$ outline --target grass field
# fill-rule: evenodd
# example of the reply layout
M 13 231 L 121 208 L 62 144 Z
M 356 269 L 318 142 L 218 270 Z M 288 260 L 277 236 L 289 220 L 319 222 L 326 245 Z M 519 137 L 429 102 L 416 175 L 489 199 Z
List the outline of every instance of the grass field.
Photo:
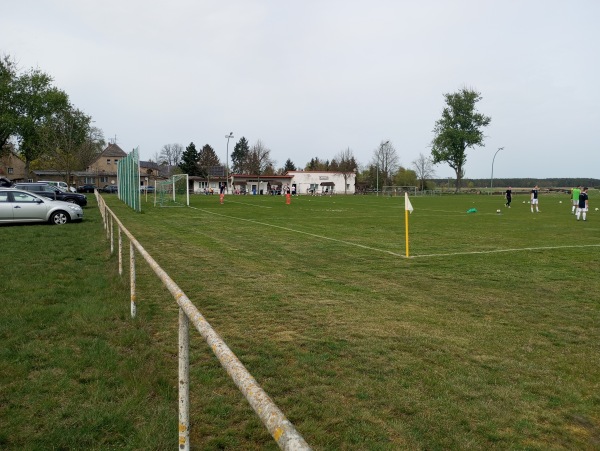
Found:
M 574 221 L 567 195 L 541 196 L 539 214 L 532 214 L 520 196 L 515 196 L 512 209 L 505 209 L 501 197 L 462 195 L 411 199 L 415 211 L 410 217 L 410 258 L 405 258 L 403 198 L 351 196 L 293 198 L 290 206 L 279 196 L 227 196 L 223 206 L 216 196 L 191 196 L 191 208 L 154 208 L 148 203 L 138 215 L 108 194 L 107 201 L 126 226 L 190 298 L 314 449 L 598 449 L 600 445 L 600 214 L 592 210 L 586 223 Z M 1 337 L 0 446 L 17 449 L 78 448 L 164 449 L 177 442 L 177 309 L 168 293 L 140 262 L 137 319 L 129 320 L 128 278 L 118 278 L 115 256 L 110 256 L 98 212 L 88 207 L 83 225 L 0 227 L 9 283 L 0 290 Z M 192 332 L 191 394 L 192 444 L 197 449 L 275 449 L 275 444 L 197 333 Z M 599 196 L 589 194 L 592 208 Z

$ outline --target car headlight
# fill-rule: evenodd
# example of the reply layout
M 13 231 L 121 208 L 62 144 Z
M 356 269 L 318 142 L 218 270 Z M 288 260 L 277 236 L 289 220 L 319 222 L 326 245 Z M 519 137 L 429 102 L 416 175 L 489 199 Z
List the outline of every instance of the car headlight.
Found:
M 75 211 L 80 211 L 83 209 L 79 206 L 74 204 L 71 204 L 67 207 Z

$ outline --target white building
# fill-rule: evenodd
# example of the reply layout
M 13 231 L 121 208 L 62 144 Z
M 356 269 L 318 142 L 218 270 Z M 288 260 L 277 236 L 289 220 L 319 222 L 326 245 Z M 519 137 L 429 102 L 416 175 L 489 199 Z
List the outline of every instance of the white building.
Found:
M 354 194 L 356 174 L 352 172 L 345 175 L 334 171 L 290 171 L 283 175 L 266 175 L 230 174 L 229 185 L 229 193 L 234 194 L 285 194 L 288 188 L 291 194 L 302 195 Z M 190 189 L 195 193 L 202 193 L 207 192 L 219 193 L 219 188 L 225 181 L 225 177 L 212 177 L 208 179 L 201 177 L 190 177 Z

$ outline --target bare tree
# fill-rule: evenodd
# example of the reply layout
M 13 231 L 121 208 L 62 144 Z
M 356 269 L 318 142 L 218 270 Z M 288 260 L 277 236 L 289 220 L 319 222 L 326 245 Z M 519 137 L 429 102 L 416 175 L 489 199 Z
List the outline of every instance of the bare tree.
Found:
M 348 147 L 347 149 L 339 152 L 334 158 L 336 162 L 336 173 L 342 175 L 344 179 L 344 193 L 347 194 L 348 179 L 354 174 L 358 171 L 358 166 L 355 160 L 352 150 Z
M 274 166 L 274 162 L 270 157 L 271 150 L 264 145 L 261 140 L 257 140 L 257 141 L 251 148 L 249 152 L 248 159 L 250 173 L 258 174 L 259 175 L 265 173 L 268 168 Z
M 180 144 L 174 143 L 176 144 L 165 144 L 161 150 L 159 158 L 160 159 L 159 163 L 162 164 L 164 163 L 171 167 L 172 166 L 176 166 L 180 163 L 183 150 L 183 146 Z
M 263 144 L 261 140 L 259 140 L 250 148 L 248 156 L 248 166 L 251 173 L 257 174 L 258 178 L 258 182 L 257 186 L 260 187 L 260 175 L 268 172 L 269 168 L 274 167 L 274 161 L 270 157 L 270 150 Z
M 183 145 L 177 143 L 173 143 L 175 144 L 172 144 L 172 154 L 173 166 L 178 166 L 181 162 L 181 160 L 184 149 Z
M 378 147 L 374 150 L 373 163 L 377 168 L 378 173 L 380 173 L 382 178 L 382 185 L 391 185 L 393 174 L 396 173 L 399 167 L 399 158 L 393 144 L 389 141 L 382 141 Z
M 420 153 L 418 158 L 413 161 L 412 164 L 418 179 L 420 182 L 420 186 L 421 192 L 424 188 L 426 180 L 434 178 L 436 176 L 434 168 L 433 161 L 431 157 L 427 157 Z

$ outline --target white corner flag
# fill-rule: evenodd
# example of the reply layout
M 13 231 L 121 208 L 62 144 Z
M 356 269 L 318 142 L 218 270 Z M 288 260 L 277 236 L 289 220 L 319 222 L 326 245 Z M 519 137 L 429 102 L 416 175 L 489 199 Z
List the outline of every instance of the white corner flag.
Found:
M 411 213 L 413 212 L 413 208 L 408 196 L 408 194 L 409 193 L 405 192 L 405 210 L 410 212 Z
M 413 208 L 411 203 L 408 197 L 408 193 L 406 191 L 405 193 L 405 224 L 406 246 L 406 256 L 408 259 L 409 255 L 409 232 L 408 234 L 409 227 L 409 223 L 408 219 L 409 213 L 412 214 Z

